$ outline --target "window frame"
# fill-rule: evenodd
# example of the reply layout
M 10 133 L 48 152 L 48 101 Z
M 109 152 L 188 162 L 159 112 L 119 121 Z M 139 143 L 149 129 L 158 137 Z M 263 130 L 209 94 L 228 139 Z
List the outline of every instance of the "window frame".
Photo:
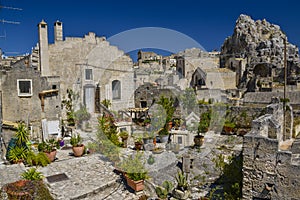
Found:
M 88 81 L 92 81 L 93 79 L 93 69 L 87 68 L 85 70 L 85 80 Z M 91 72 L 89 78 L 91 79 L 87 79 L 87 71 L 90 71 Z
M 113 80 L 111 84 L 112 84 L 112 99 L 115 100 L 120 100 L 121 98 L 121 81 L 119 80 Z M 114 83 L 119 83 L 119 85 L 118 92 L 115 92 L 114 93 L 116 85 L 114 88 Z M 117 93 L 118 95 L 116 98 L 115 94 Z
M 17 79 L 17 88 L 18 96 L 21 97 L 31 97 L 33 94 L 32 79 Z M 30 84 L 29 93 L 21 93 L 20 88 L 20 82 L 26 82 L 24 81 L 30 82 Z

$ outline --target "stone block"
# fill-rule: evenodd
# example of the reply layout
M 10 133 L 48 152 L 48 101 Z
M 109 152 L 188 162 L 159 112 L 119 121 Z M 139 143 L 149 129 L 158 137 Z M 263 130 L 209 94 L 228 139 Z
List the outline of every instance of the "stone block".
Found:
M 297 140 L 295 141 L 294 142 L 292 145 L 291 149 L 292 153 L 296 154 L 300 154 L 300 141 Z
M 291 163 L 292 154 L 288 152 L 279 152 L 278 151 L 276 160 L 277 164 L 282 165 L 290 165 Z

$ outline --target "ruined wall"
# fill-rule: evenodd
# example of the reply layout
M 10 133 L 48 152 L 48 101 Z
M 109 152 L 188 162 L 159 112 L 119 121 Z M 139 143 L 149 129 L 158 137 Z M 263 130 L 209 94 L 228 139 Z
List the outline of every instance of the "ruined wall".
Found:
M 282 199 L 291 200 L 300 198 L 300 194 L 299 190 L 300 186 L 299 177 L 300 170 L 299 153 L 299 141 L 294 141 L 284 137 L 283 132 L 283 106 L 277 102 L 275 105 L 274 103 L 267 107 L 266 112 L 267 114 L 253 121 L 251 131 L 244 136 L 243 145 L 243 199 Z M 291 134 L 290 132 L 286 134 Z

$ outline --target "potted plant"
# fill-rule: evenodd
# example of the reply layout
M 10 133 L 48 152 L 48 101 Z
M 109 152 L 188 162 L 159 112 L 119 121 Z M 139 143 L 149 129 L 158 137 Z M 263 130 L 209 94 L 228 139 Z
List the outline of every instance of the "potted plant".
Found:
M 36 185 L 34 184 L 36 180 L 39 181 L 43 179 L 43 175 L 39 172 L 37 172 L 35 168 L 30 168 L 29 170 L 22 173 L 21 176 L 24 179 L 11 183 L 7 184 L 4 186 L 4 190 L 7 194 L 9 199 L 22 199 L 27 200 L 32 199 L 32 197 L 35 191 L 35 187 Z
M 182 123 L 182 120 L 177 118 L 177 119 L 172 120 L 174 121 L 174 124 L 175 130 L 178 130 Z
M 138 150 L 142 150 L 143 144 L 143 142 L 142 137 L 139 137 L 135 138 L 135 149 Z
M 44 152 L 40 152 L 36 153 L 32 151 L 29 151 L 27 155 L 26 161 L 27 165 L 32 166 L 43 166 L 41 167 L 47 166 L 51 162 L 49 158 Z
M 28 148 L 24 147 L 15 146 L 15 147 L 9 150 L 8 156 L 8 160 L 15 164 L 20 163 L 21 163 L 26 160 L 28 151 Z
M 142 154 L 138 152 L 134 155 L 132 155 L 122 161 L 121 165 L 120 165 L 125 174 L 126 182 L 127 180 L 127 185 L 135 191 L 140 191 L 144 189 L 144 181 L 147 177 L 148 179 L 148 172 L 145 167 L 144 164 L 142 156 Z
M 144 132 L 143 137 L 143 142 L 144 144 L 148 144 L 153 143 L 154 133 L 153 132 L 149 132 L 148 134 L 148 132 Z
M 202 146 L 204 142 L 204 137 L 203 133 L 204 135 L 208 130 L 208 129 L 210 122 L 211 117 L 210 112 L 206 112 L 201 114 L 200 120 L 198 125 L 197 134 L 194 138 L 195 147 L 196 146 Z
M 57 149 L 61 148 L 60 147 L 60 143 L 56 140 L 52 138 L 53 139 L 50 139 L 41 143 L 39 143 L 38 147 L 38 151 L 40 152 L 44 152 L 51 162 L 53 162 L 55 160 L 57 152 Z
M 15 135 L 10 141 L 7 149 L 7 153 L 6 156 L 10 162 L 15 163 L 19 163 L 25 161 L 28 153 L 29 149 L 27 145 L 29 141 L 29 132 L 26 126 L 22 123 L 20 123 L 19 125 L 18 123 L 17 131 Z
M 155 189 L 156 193 L 159 198 L 163 200 L 167 199 L 167 198 L 169 194 L 172 190 L 173 189 L 173 185 L 172 182 L 168 181 L 164 181 L 162 184 L 162 186 L 157 186 Z
M 31 168 L 21 174 L 22 179 L 12 183 L 9 183 L 3 186 L 3 191 L 7 192 L 8 198 L 8 199 L 12 199 L 14 200 L 19 199 L 26 200 L 37 199 L 41 199 L 54 200 L 54 199 L 51 195 L 46 185 L 42 181 L 44 177 L 42 173 L 37 171 L 36 168 Z
M 169 134 L 169 133 L 168 129 L 164 128 L 163 128 L 159 131 L 158 135 L 159 134 L 161 144 L 162 143 L 164 143 L 168 142 Z
M 223 127 L 223 132 L 225 132 L 225 134 L 231 134 L 232 133 L 234 128 L 235 128 L 235 124 L 233 122 L 226 120 Z
M 70 140 L 70 144 L 72 145 L 72 149 L 75 157 L 79 157 L 83 155 L 84 154 L 84 150 L 85 148 L 83 143 L 82 145 L 82 139 L 80 135 L 81 134 L 76 134 L 78 135 L 72 135 L 71 139 Z
M 124 149 L 125 148 L 127 147 L 127 140 L 129 136 L 129 135 L 127 131 L 121 131 L 119 134 L 120 137 L 122 141 Z
M 182 200 L 187 199 L 190 195 L 190 191 L 188 189 L 188 185 L 187 176 L 182 171 L 178 171 L 177 176 L 175 177 L 177 184 L 176 188 L 173 189 L 172 194 L 176 199 L 180 199 Z

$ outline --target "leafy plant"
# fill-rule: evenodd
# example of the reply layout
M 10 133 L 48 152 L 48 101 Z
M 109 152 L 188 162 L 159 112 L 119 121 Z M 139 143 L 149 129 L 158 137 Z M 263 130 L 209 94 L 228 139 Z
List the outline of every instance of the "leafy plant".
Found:
M 137 152 L 135 155 L 132 155 L 128 157 L 129 158 L 123 160 L 120 166 L 126 173 L 129 178 L 135 181 L 142 180 L 144 180 L 148 178 L 148 172 L 146 169 L 142 160 L 142 153 Z
M 16 146 L 14 148 L 10 149 L 10 150 L 8 154 L 8 159 L 14 163 L 16 163 L 20 161 L 25 161 L 27 156 L 28 150 L 28 148 L 26 147 L 20 146 L 22 147 Z
M 128 138 L 129 135 L 127 131 L 121 131 L 119 134 L 119 136 L 123 139 L 124 138 Z
M 159 131 L 159 134 L 162 135 L 167 135 L 169 134 L 168 130 L 169 128 L 169 124 L 167 124 L 171 121 L 176 108 L 174 104 L 175 102 L 175 101 L 172 97 L 168 98 L 163 96 L 161 96 L 159 101 L 156 103 L 162 106 L 166 113 L 166 117 L 165 122 L 163 128 L 163 130 Z
M 81 146 L 82 142 L 82 138 L 81 138 L 80 134 L 75 134 L 77 135 L 72 135 L 70 140 L 70 144 L 74 147 Z
M 60 148 L 60 145 L 58 141 L 52 138 L 53 139 L 50 139 L 41 143 L 38 144 L 38 151 L 43 152 L 48 152 L 48 153 L 52 152 L 52 151 Z
M 117 128 L 114 122 L 116 122 L 115 121 L 112 115 L 105 115 L 101 117 L 100 116 L 98 120 L 99 122 L 99 134 L 103 135 L 104 136 L 108 139 L 114 144 L 117 146 L 122 146 L 122 145 L 119 140 L 117 129 Z
M 188 187 L 187 176 L 183 173 L 185 172 L 179 171 L 178 172 L 176 177 L 175 175 L 175 178 L 177 182 L 177 189 L 178 189 L 182 191 L 184 191 L 188 189 Z
M 48 165 L 49 163 L 50 165 L 50 161 L 49 159 L 44 152 L 34 153 L 33 151 L 29 151 L 27 155 L 26 162 L 29 166 L 41 166 L 43 167 Z
M 173 186 L 172 182 L 168 181 L 164 181 L 162 184 L 162 186 L 159 186 L 155 188 L 156 194 L 157 194 L 159 198 L 164 199 L 165 199 L 169 196 L 168 195 L 172 190 L 174 186 Z
M 200 121 L 198 125 L 198 132 L 197 130 L 198 135 L 201 133 L 206 133 L 209 127 L 211 119 L 211 112 L 209 111 L 207 112 L 202 113 L 200 117 Z
M 17 131 L 15 136 L 17 139 L 16 141 L 17 145 L 21 146 L 25 144 L 29 141 L 29 135 L 28 128 L 24 125 L 26 124 L 21 123 L 19 125 L 18 123 Z
M 102 103 L 108 110 L 111 105 L 112 105 L 110 100 L 106 99 L 105 99 L 101 101 L 101 105 Z
M 21 177 L 26 180 L 36 181 L 38 180 L 42 180 L 44 177 L 42 173 L 37 171 L 37 169 L 35 168 L 31 168 L 21 174 Z

